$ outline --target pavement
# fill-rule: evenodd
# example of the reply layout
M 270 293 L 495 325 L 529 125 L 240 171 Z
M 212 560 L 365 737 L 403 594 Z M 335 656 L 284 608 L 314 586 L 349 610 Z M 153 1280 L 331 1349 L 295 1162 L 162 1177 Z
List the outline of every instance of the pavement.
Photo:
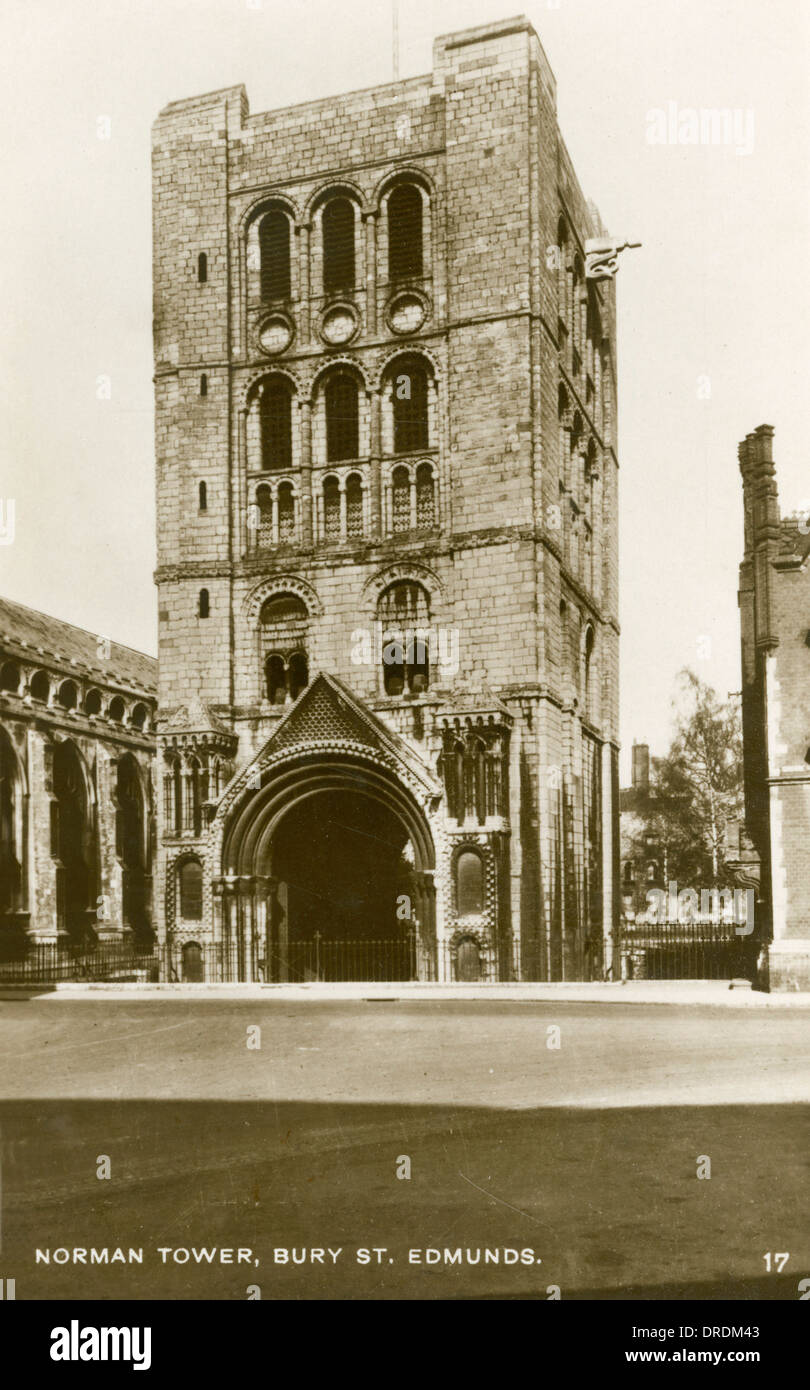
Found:
M 410 982 L 225 983 L 61 982 L 46 986 L 0 984 L 0 1000 L 21 997 L 119 999 L 197 999 L 244 1000 L 261 998 L 287 1002 L 318 1001 L 324 1002 L 392 1000 L 406 1002 L 512 1001 L 516 1002 L 561 1001 L 607 1004 L 652 1003 L 683 1006 L 692 1004 L 756 1009 L 810 1008 L 810 993 L 789 991 L 770 993 L 753 990 L 748 980 L 730 981 L 657 981 L 509 983 L 445 984 Z
M 642 1000 L 635 985 L 607 1004 L 556 993 L 553 998 L 398 998 L 293 999 L 274 993 L 141 996 L 18 995 L 0 1001 L 0 1152 L 2 1187 L 0 1277 L 16 1278 L 17 1298 L 247 1298 L 388 1299 L 574 1298 L 797 1299 L 800 1279 L 810 1277 L 810 1235 L 806 1220 L 810 1006 L 732 1008 L 713 999 L 675 1008 Z M 768 1273 L 765 1255 L 788 1253 L 781 1272 Z

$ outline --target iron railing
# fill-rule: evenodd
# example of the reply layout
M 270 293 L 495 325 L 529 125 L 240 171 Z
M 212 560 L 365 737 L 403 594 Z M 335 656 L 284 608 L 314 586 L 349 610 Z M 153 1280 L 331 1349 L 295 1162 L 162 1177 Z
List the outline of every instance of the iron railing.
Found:
M 757 958 L 763 944 L 758 938 L 738 932 L 733 924 L 721 923 L 681 922 L 643 923 L 622 924 L 619 949 L 622 978 L 657 980 L 691 979 L 720 980 L 737 978 L 754 980 L 757 972 Z
M 0 960 L 0 984 L 44 984 L 62 982 L 116 982 L 158 980 L 161 959 L 153 947 L 135 947 L 113 943 L 77 950 L 48 944 L 38 943 L 27 950 L 23 958 L 15 960 Z

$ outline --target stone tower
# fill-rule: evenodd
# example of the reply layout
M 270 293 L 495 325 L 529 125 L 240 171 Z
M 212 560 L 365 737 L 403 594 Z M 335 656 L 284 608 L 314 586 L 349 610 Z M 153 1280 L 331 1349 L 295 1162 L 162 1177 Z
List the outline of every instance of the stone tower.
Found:
M 584 241 L 605 231 L 581 192 L 556 124 L 555 81 L 532 25 L 520 18 L 438 38 L 431 75 L 252 116 L 241 86 L 170 104 L 154 123 L 154 318 L 158 519 L 160 829 L 155 901 L 175 974 L 240 979 L 599 979 L 608 968 L 615 911 L 618 673 L 614 283 L 586 279 Z

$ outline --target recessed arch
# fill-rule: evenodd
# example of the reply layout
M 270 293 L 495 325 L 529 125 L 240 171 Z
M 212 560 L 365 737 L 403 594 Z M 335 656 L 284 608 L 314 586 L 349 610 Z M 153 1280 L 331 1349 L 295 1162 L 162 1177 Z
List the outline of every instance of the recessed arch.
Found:
M 249 874 L 261 872 L 261 865 L 266 864 L 273 835 L 281 820 L 294 806 L 308 798 L 331 791 L 341 790 L 358 792 L 390 810 L 401 820 L 413 847 L 415 865 L 418 870 L 434 870 L 435 850 L 432 835 L 424 814 L 411 793 L 390 770 L 358 754 L 303 754 L 265 771 L 260 791 L 243 790 L 225 825 L 222 853 L 222 867 L 225 874 Z

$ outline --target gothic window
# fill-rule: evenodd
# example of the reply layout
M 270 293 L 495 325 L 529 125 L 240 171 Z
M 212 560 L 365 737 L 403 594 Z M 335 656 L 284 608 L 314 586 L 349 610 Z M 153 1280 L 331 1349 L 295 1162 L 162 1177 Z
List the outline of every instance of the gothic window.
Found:
M 428 393 L 428 373 L 423 363 L 417 358 L 401 359 L 394 368 L 393 383 L 394 453 L 410 453 L 429 447 Z
M 459 854 L 456 864 L 457 911 L 459 916 L 483 912 L 484 907 L 484 877 L 482 857 L 475 850 L 464 850 Z
M 179 887 L 180 919 L 187 921 L 202 920 L 202 912 L 203 900 L 202 896 L 203 882 L 202 865 L 197 859 L 186 860 L 180 867 L 178 873 Z
M 261 389 L 259 407 L 261 446 L 261 465 L 264 472 L 289 468 L 292 464 L 292 385 L 285 377 L 275 375 L 265 380 Z
M 381 596 L 378 607 L 378 617 L 383 629 L 383 683 L 386 694 L 393 695 L 424 693 L 429 687 L 429 632 L 430 613 L 428 595 L 421 585 L 412 581 L 401 581 L 389 586 Z
M 281 483 L 278 492 L 278 516 L 279 542 L 289 542 L 294 539 L 295 527 L 295 508 L 293 488 L 291 483 Z
M 206 589 L 201 589 L 199 593 L 198 604 L 198 617 L 201 619 L 208 619 L 210 612 L 210 606 L 209 591 Z
M 331 476 L 324 480 L 323 493 L 324 535 L 329 540 L 339 540 L 341 535 L 340 500 L 339 480 L 335 477 Z
M 290 292 L 290 225 L 288 216 L 279 209 L 273 209 L 264 216 L 259 227 L 260 280 L 262 300 L 269 301 L 289 298 Z
M 387 203 L 388 225 L 388 249 L 389 279 L 393 281 L 422 276 L 423 269 L 422 230 L 422 197 L 419 188 L 412 184 L 401 184 L 392 191 Z
M 359 421 L 358 388 L 354 377 L 345 372 L 333 374 L 327 381 L 324 392 L 326 417 L 327 461 L 334 462 L 357 458 L 359 453 Z
M 416 502 L 417 528 L 429 528 L 435 526 L 435 499 L 434 478 L 432 466 L 427 463 L 423 463 L 418 466 L 416 477 Z
M 201 481 L 199 484 L 198 495 L 198 502 L 200 512 L 207 510 L 207 485 L 205 481 Z
M 347 480 L 346 489 L 347 534 L 351 538 L 361 537 L 363 533 L 363 494 L 361 477 L 357 474 L 351 474 Z
M 406 467 L 401 466 L 394 469 L 392 481 L 392 523 L 394 533 L 404 532 L 410 529 L 410 476 Z
M 328 202 L 324 208 L 322 220 L 323 242 L 323 283 L 325 292 L 353 289 L 355 279 L 355 220 L 353 204 L 346 198 L 338 197 Z

